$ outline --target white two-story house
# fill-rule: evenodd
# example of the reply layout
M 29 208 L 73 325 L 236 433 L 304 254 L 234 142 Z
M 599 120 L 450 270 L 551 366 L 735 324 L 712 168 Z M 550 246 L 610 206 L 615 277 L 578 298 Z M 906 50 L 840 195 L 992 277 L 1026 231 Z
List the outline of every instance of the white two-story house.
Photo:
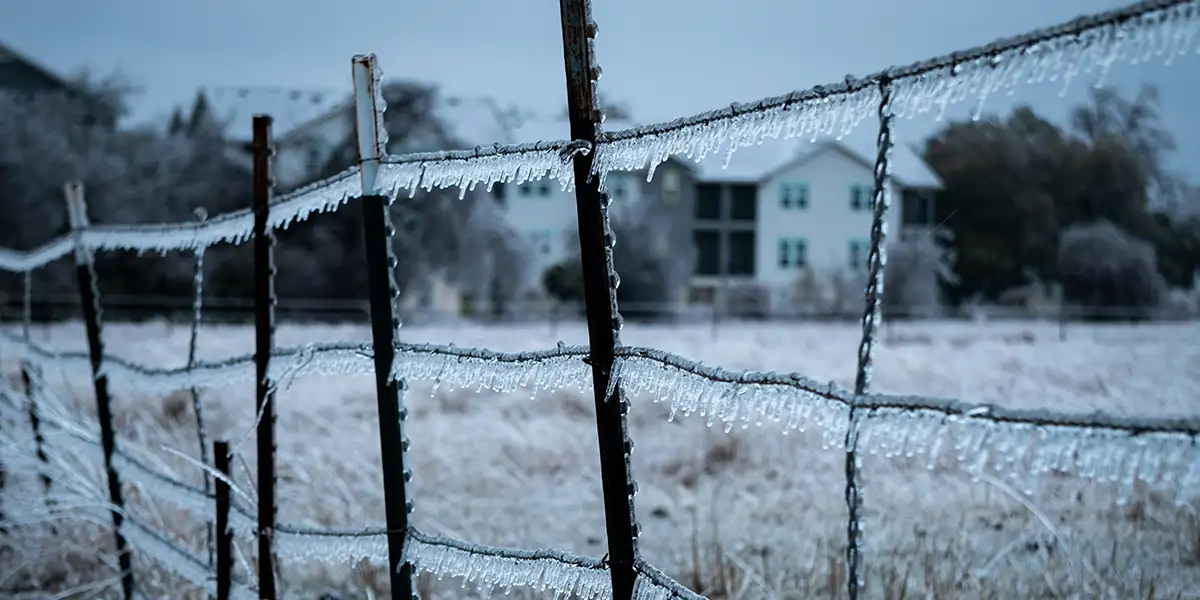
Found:
M 875 148 L 873 136 L 853 135 L 842 140 L 816 143 L 778 142 L 737 150 L 726 168 L 722 168 L 723 157 L 702 161 L 693 221 L 696 262 L 692 287 L 693 302 L 711 303 L 719 290 L 742 286 L 758 286 L 776 297 L 790 293 L 805 270 L 818 277 L 865 270 L 870 243 L 871 202 Z M 889 239 L 894 239 L 933 225 L 933 194 L 942 187 L 939 179 L 909 146 L 896 143 L 891 154 L 891 209 L 888 216 Z

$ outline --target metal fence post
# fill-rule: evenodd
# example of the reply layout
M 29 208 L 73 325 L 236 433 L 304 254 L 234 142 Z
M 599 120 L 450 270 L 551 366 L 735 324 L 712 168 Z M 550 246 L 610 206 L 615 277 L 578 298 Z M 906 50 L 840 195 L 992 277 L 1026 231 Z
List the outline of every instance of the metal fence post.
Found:
M 277 596 L 273 537 L 277 511 L 275 455 L 275 409 L 273 384 L 269 379 L 269 366 L 274 344 L 275 316 L 274 311 L 276 300 L 274 289 L 275 268 L 273 259 L 274 233 L 268 222 L 272 189 L 270 161 L 273 153 L 271 134 L 272 117 L 258 114 L 253 119 L 253 142 L 252 204 L 254 216 L 254 304 L 256 343 L 255 359 L 256 369 L 256 414 L 261 415 L 256 430 L 259 504 L 258 511 L 258 562 L 260 599 L 274 600 Z
M 380 139 L 379 113 L 376 106 L 376 59 L 374 55 L 358 55 L 352 60 L 357 130 L 363 196 L 359 200 L 362 207 L 363 226 L 371 320 L 386 517 L 388 532 L 389 573 L 393 600 L 408 600 L 414 597 L 411 564 L 401 563 L 411 507 L 406 486 L 412 475 L 405 467 L 404 454 L 409 442 L 403 433 L 406 411 L 403 407 L 404 380 L 390 378 L 398 329 L 400 324 L 395 303 L 400 294 L 393 275 L 397 262 L 391 242 L 394 231 L 391 223 L 387 197 L 375 194 L 380 157 L 385 154 L 385 140 Z
M 98 285 L 91 252 L 84 244 L 82 237 L 88 222 L 83 183 L 72 181 L 64 186 L 71 230 L 74 236 L 77 279 L 94 383 L 102 447 L 112 510 L 115 546 L 122 575 L 122 587 L 125 600 L 132 600 L 135 584 L 131 554 L 122 531 L 124 505 L 120 479 L 113 465 L 113 455 L 116 449 L 116 444 L 108 381 L 102 370 L 102 364 L 104 347 L 101 332 L 101 314 Z
M 868 259 L 868 280 L 865 292 L 865 305 L 861 323 L 862 335 L 858 349 L 854 400 L 850 407 L 845 441 L 846 451 L 845 468 L 846 482 L 845 497 L 848 509 L 847 538 L 847 592 L 850 600 L 856 600 L 865 582 L 861 566 L 861 512 L 862 498 L 859 477 L 861 455 L 857 449 L 859 427 L 864 415 L 857 407 L 859 397 L 867 393 L 870 385 L 874 349 L 877 342 L 883 297 L 886 256 L 886 223 L 891 197 L 890 155 L 892 147 L 891 130 L 893 118 L 891 105 L 893 89 L 890 78 L 885 77 L 879 84 L 880 100 L 878 109 L 879 127 L 877 141 L 877 154 L 874 164 L 874 184 L 872 202 L 871 244 Z
M 21 371 L 22 381 L 26 398 L 26 409 L 34 439 L 36 456 L 44 469 L 40 475 L 46 497 L 47 507 L 52 507 L 53 503 L 49 496 L 52 485 L 52 481 L 49 475 L 48 460 L 44 445 L 44 438 L 40 430 L 40 419 L 37 408 L 37 392 L 34 386 L 35 380 L 40 380 L 40 374 L 35 375 L 35 367 L 31 361 L 23 360 L 21 364 Z M 23 279 L 24 286 L 23 293 L 23 317 L 22 332 L 25 343 L 32 348 L 32 271 L 25 271 Z M 52 533 L 56 533 L 58 528 L 52 524 L 51 529 Z
M 36 456 L 43 467 L 48 467 L 48 457 L 44 448 L 45 441 L 40 429 L 40 419 L 37 407 L 37 394 L 34 381 L 41 378 L 34 375 L 34 367 L 29 361 L 23 361 L 21 369 L 22 381 L 26 397 L 26 407 L 29 420 L 34 439 Z M 52 486 L 52 481 L 47 471 L 43 471 L 40 476 L 45 492 L 48 496 Z M 51 503 L 48 497 L 47 502 Z
M 216 525 L 215 540 L 216 600 L 229 600 L 231 594 L 233 561 L 232 548 L 232 533 L 229 527 L 230 489 L 228 482 L 231 473 L 229 445 L 227 441 L 218 440 L 213 443 L 214 468 L 224 477 L 215 479 L 215 498 L 216 510 L 215 521 Z
M 629 454 L 634 446 L 628 436 L 626 417 L 629 406 L 616 380 L 612 381 L 620 319 L 617 309 L 616 288 L 618 280 L 612 266 L 612 248 L 615 242 L 608 220 L 608 195 L 601 192 L 599 179 L 590 177 L 600 118 L 596 97 L 595 81 L 600 72 L 591 52 L 597 27 L 591 17 L 589 0 L 560 0 L 569 121 L 572 140 L 593 143 L 593 152 L 574 154 L 573 162 L 584 292 L 590 348 L 589 362 L 592 367 L 608 550 L 608 562 L 612 580 L 614 600 L 630 600 L 636 579 L 637 535 L 633 498 L 636 489 L 630 473 Z

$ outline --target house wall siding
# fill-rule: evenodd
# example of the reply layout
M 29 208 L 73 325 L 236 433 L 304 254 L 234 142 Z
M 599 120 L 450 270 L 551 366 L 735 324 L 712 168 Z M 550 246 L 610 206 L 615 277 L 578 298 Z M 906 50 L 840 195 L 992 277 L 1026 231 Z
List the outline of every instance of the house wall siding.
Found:
M 796 267 L 781 267 L 779 261 L 779 240 L 784 239 L 802 239 L 806 242 L 808 267 L 818 276 L 847 271 L 850 266 L 850 242 L 869 238 L 872 215 L 869 205 L 863 210 L 851 211 L 851 189 L 857 185 L 872 188 L 874 175 L 869 167 L 839 151 L 829 150 L 772 174 L 759 185 L 758 255 L 756 278 L 762 284 L 773 287 L 793 285 L 801 273 Z M 807 184 L 809 191 L 808 207 L 803 209 L 785 208 L 781 205 L 782 184 L 794 182 Z M 888 216 L 888 232 L 899 232 L 901 195 L 900 186 L 892 184 L 892 208 Z

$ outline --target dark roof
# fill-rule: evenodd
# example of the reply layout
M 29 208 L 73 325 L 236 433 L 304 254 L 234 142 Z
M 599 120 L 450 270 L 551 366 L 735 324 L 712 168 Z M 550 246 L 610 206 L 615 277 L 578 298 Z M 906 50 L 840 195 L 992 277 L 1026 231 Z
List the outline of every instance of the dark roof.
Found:
M 37 63 L 4 43 L 0 42 L 0 89 L 5 89 L 24 92 L 52 92 L 65 91 L 72 92 L 76 91 L 75 86 L 49 69 Z

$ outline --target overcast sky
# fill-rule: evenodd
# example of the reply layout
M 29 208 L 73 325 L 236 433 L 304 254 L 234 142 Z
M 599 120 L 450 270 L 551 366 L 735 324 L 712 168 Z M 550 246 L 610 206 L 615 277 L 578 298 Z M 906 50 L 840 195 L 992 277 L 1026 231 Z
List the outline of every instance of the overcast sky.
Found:
M 558 3 L 552 0 L 266 0 L 4 0 L 0 13 L 0 40 L 64 75 L 86 67 L 101 75 L 118 70 L 146 90 L 137 102 L 138 118 L 164 117 L 173 105 L 189 102 L 199 86 L 249 84 L 349 91 L 351 55 L 375 51 L 387 75 L 433 81 L 454 94 L 491 94 L 504 103 L 515 103 L 548 112 L 562 109 L 564 80 Z M 599 25 L 598 58 L 604 70 L 601 90 L 629 105 L 638 121 L 657 121 L 842 79 L 846 74 L 865 75 L 890 65 L 902 64 L 1125 4 L 1116 0 L 594 0 L 594 15 Z M 1200 57 L 1193 54 L 1170 65 L 1118 66 L 1108 81 L 1132 93 L 1142 81 L 1160 86 L 1166 123 L 1174 129 L 1182 151 L 1173 163 L 1200 183 L 1200 115 L 1193 107 L 1200 96 Z M 1028 102 L 1045 115 L 1058 119 L 1086 94 L 1088 84 L 1080 80 L 1064 99 L 1054 84 L 1022 88 L 1014 98 L 993 99 L 988 108 L 1005 111 L 1015 102 Z M 931 116 L 902 122 L 901 141 L 918 140 L 938 126 Z

